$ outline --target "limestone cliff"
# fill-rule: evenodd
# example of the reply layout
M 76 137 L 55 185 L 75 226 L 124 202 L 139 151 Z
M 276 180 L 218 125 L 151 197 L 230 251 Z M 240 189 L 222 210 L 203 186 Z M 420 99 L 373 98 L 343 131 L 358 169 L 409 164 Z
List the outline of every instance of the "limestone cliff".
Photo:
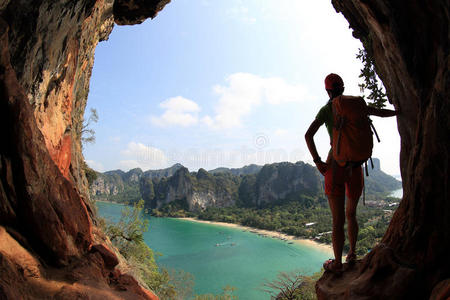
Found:
M 97 172 L 97 178 L 92 183 L 89 190 L 90 196 L 95 200 L 103 200 L 115 202 L 124 202 L 133 203 L 142 199 L 149 201 L 154 198 L 154 180 L 164 177 L 170 177 L 183 166 L 180 164 L 175 164 L 168 168 L 156 170 L 150 170 L 143 172 L 139 167 L 126 172 L 119 170 L 108 171 L 103 173 Z
M 226 207 L 234 205 L 260 207 L 267 204 L 280 203 L 284 201 L 303 201 L 305 196 L 315 199 L 323 196 L 323 178 L 313 166 L 300 162 L 294 163 L 287 162 L 268 164 L 261 166 L 252 165 L 234 169 L 220 168 L 209 171 L 202 169 L 191 173 L 179 163 L 169 168 L 160 170 L 150 170 L 143 172 L 139 169 L 135 169 L 125 172 L 118 170 L 99 173 L 90 188 L 91 198 L 98 200 L 133 203 L 144 198 L 147 208 L 159 208 L 173 202 L 184 202 L 187 210 L 202 210 L 208 207 Z M 376 202 L 390 192 L 401 187 L 401 182 L 381 171 L 379 159 L 374 158 L 374 168 L 369 170 L 370 176 L 365 178 L 366 196 Z
M 322 190 L 320 179 L 321 177 L 315 168 L 302 162 L 291 163 L 284 162 L 264 166 L 257 175 L 256 182 L 256 204 L 261 205 L 267 203 L 276 202 L 282 200 L 294 199 L 300 195 L 305 195 L 317 197 Z
M 232 175 L 224 174 L 209 174 L 206 170 L 202 169 L 195 173 L 190 174 L 187 168 L 182 167 L 172 176 L 168 178 L 163 178 L 159 181 L 155 182 L 154 197 L 150 202 L 149 208 L 159 208 L 172 202 L 178 201 L 186 205 L 185 209 L 192 211 L 197 210 L 201 210 L 207 207 L 225 207 L 234 205 L 237 198 L 237 191 L 238 183 Z

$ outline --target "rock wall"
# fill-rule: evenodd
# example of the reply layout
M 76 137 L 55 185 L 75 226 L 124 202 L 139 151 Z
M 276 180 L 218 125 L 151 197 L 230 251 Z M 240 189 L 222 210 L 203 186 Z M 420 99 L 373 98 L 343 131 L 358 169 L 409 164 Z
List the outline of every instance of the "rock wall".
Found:
M 98 42 L 107 38 L 113 27 L 114 19 L 112 13 L 113 1 L 100 1 L 11 1 L 4 9 L 2 15 L 9 26 L 9 35 L 11 63 L 19 81 L 29 101 L 32 105 L 37 124 L 44 137 L 46 146 L 52 158 L 64 176 L 74 182 L 81 193 L 85 193 L 87 182 L 80 165 L 83 160 L 80 141 L 83 121 L 83 116 L 89 89 L 89 81 L 93 64 L 95 48 Z
M 0 166 L 0 299 L 40 299 L 44 298 L 71 299 L 105 298 L 110 299 L 157 299 L 155 295 L 141 288 L 135 279 L 115 269 L 115 254 L 108 249 L 108 243 L 94 225 L 87 190 L 87 182 L 82 168 L 81 129 L 96 45 L 107 38 L 112 29 L 115 17 L 125 24 L 133 15 L 124 7 L 114 15 L 114 4 L 112 0 L 52 1 L 17 1 L 1 0 L 0 5 L 0 107 L 1 133 Z M 154 17 L 167 1 L 146 1 L 138 4 L 145 7 L 145 17 Z M 129 24 L 135 24 L 137 19 L 133 17 Z
M 365 46 L 374 56 L 378 72 L 386 87 L 389 99 L 401 113 L 398 117 L 398 128 L 401 138 L 401 148 L 400 159 L 404 196 L 381 243 L 366 256 L 353 271 L 346 272 L 339 280 L 326 272 L 316 286 L 319 299 L 427 299 L 435 287 L 442 286 L 441 282 L 450 277 L 450 262 L 447 257 L 450 252 L 450 199 L 449 183 L 450 153 L 449 88 L 450 84 L 449 67 L 449 27 L 450 3 L 446 1 L 389 1 L 385 0 L 369 1 L 332 0 L 334 7 L 346 17 L 356 37 L 362 40 Z M 449 297 L 448 291 L 442 299 Z

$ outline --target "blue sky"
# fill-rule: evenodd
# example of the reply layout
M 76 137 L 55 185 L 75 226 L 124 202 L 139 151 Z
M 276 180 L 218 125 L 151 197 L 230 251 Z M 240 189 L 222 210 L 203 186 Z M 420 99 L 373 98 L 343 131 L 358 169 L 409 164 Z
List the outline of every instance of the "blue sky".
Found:
M 85 145 L 84 154 L 89 165 L 99 171 L 140 167 L 145 170 L 163 168 L 178 162 L 194 171 L 201 167 L 211 169 L 219 166 L 240 167 L 251 163 L 262 164 L 280 161 L 312 161 L 304 141 L 304 134 L 320 107 L 326 103 L 327 96 L 323 86 L 323 77 L 332 72 L 340 74 L 344 80 L 347 94 L 361 94 L 358 87 L 361 64 L 355 57 L 361 42 L 352 37 L 346 20 L 334 11 L 330 1 L 268 0 L 173 0 L 156 18 L 134 26 L 116 26 L 108 40 L 99 44 L 96 50 L 94 67 L 90 85 L 86 118 L 91 107 L 97 108 L 100 121 L 92 127 L 96 130 L 96 143 Z M 374 120 L 383 142 L 374 147 L 374 157 L 380 157 L 382 169 L 391 174 L 398 174 L 399 139 L 395 119 Z M 323 126 L 315 139 L 321 156 L 325 158 L 329 147 L 329 139 Z

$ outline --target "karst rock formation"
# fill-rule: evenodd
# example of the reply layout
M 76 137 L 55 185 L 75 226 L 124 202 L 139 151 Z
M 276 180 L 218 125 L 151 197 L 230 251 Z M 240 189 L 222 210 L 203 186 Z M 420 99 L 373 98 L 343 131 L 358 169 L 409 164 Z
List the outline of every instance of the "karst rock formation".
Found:
M 0 120 L 2 127 L 0 149 L 0 299 L 158 299 L 153 293 L 141 287 L 133 277 L 122 272 L 118 259 L 97 226 L 89 199 L 81 149 L 81 133 L 95 49 L 99 41 L 106 40 L 114 25 L 133 25 L 154 17 L 171 0 L 61 0 L 0 0 Z M 449 139 L 450 135 L 449 100 L 449 1 L 332 0 L 334 7 L 346 17 L 356 37 L 362 40 L 375 59 L 378 72 L 386 87 L 389 98 L 401 113 L 397 118 L 401 141 L 400 157 L 404 196 L 381 243 L 355 267 L 338 278 L 326 272 L 316 285 L 319 299 L 440 299 L 449 293 L 450 251 Z

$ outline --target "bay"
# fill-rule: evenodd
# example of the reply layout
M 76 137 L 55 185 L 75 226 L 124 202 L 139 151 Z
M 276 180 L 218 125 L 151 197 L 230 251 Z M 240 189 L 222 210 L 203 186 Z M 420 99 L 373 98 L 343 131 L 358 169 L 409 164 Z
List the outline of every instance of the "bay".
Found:
M 313 245 L 292 244 L 276 239 L 264 237 L 240 229 L 211 224 L 198 223 L 187 220 L 168 218 L 158 218 L 144 215 L 149 221 L 149 231 L 144 234 L 145 242 L 155 251 L 164 254 L 157 258 L 158 265 L 168 268 L 181 269 L 194 275 L 195 279 L 194 294 L 205 294 L 209 293 L 218 294 L 222 293 L 222 288 L 228 285 L 237 288 L 235 295 L 244 300 L 262 299 L 270 299 L 269 295 L 262 290 L 263 283 L 274 279 L 280 271 L 297 271 L 306 275 L 310 275 L 320 270 L 324 261 L 332 256 L 331 252 L 318 248 Z M 111 203 L 97 202 L 98 211 L 100 216 L 117 221 L 120 217 L 121 210 L 123 205 Z

